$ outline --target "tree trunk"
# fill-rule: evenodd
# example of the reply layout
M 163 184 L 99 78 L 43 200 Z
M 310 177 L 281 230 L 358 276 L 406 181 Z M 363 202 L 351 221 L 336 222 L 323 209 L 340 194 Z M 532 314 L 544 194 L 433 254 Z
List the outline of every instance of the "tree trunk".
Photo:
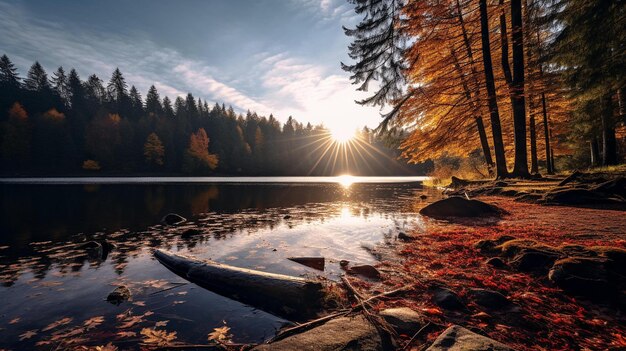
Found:
M 530 126 L 529 124 L 530 132 L 530 137 L 531 159 L 531 174 L 538 174 L 538 163 L 537 150 L 536 133 L 535 116 L 531 112 L 530 117 Z
M 157 260 L 173 272 L 190 281 L 219 294 L 284 317 L 297 319 L 309 317 L 321 310 L 321 300 L 323 296 L 323 287 L 321 283 L 308 280 L 298 277 L 269 273 L 236 267 L 209 261 L 205 261 L 160 250 L 156 250 L 154 255 Z
M 496 161 L 496 176 L 499 178 L 506 178 L 508 173 L 502 135 L 499 112 L 497 102 L 495 84 L 493 73 L 493 67 L 491 55 L 487 7 L 486 0 L 479 0 L 481 29 L 481 36 L 483 59 L 486 86 L 492 133 L 494 145 L 494 150 Z
M 617 164 L 617 153 L 616 142 L 615 125 L 613 117 L 613 109 L 612 96 L 608 93 L 603 100 L 603 112 L 601 113 L 602 135 L 602 165 L 605 166 L 613 165 Z
M 543 91 L 541 95 L 542 99 L 542 108 L 543 120 L 544 130 L 545 146 L 546 162 L 547 174 L 554 174 L 554 169 L 552 160 L 551 156 L 551 152 L 549 126 L 547 111 L 547 106 L 545 94 Z
M 591 167 L 595 167 L 599 166 L 600 157 L 599 152 L 598 141 L 597 137 L 594 136 L 592 140 L 590 142 L 590 157 L 591 161 L 590 163 Z
M 524 48 L 522 22 L 522 5 L 521 0 L 511 0 L 512 47 L 513 61 L 513 79 L 512 83 L 513 91 L 513 115 L 514 131 L 515 153 L 514 167 L 512 175 L 516 177 L 522 177 L 526 178 L 530 176 L 528 169 L 528 162 L 526 138 L 526 113 L 524 89 L 525 74 L 524 61 Z

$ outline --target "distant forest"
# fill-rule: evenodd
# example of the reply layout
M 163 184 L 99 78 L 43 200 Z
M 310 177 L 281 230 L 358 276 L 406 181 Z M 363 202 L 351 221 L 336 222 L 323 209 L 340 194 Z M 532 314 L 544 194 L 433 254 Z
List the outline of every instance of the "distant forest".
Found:
M 169 174 L 206 175 L 336 175 L 346 173 L 357 175 L 418 175 L 428 173 L 433 164 L 408 165 L 398 158 L 397 143 L 383 142 L 365 127 L 352 142 L 340 144 L 333 141 L 328 130 L 322 126 L 304 125 L 291 117 L 283 125 L 272 115 L 265 117 L 249 111 L 245 115 L 236 113 L 233 108 L 216 103 L 211 107 L 206 100 L 197 99 L 190 93 L 173 101 L 167 96 L 162 98 L 152 85 L 144 98 L 134 86 L 129 87 L 121 71 L 116 69 L 107 83 L 94 74 L 83 81 L 73 68 L 68 73 L 60 66 L 50 77 L 39 63 L 35 62 L 23 80 L 9 58 L 5 55 L 0 58 L 0 153 L 1 174 L 5 176 L 28 175 Z

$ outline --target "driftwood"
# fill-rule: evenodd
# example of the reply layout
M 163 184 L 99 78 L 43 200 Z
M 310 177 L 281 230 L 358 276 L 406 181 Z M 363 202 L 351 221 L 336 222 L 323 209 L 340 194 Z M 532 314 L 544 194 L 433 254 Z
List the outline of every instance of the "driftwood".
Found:
M 323 287 L 321 283 L 296 277 L 259 271 L 232 266 L 210 261 L 205 261 L 156 249 L 154 255 L 158 261 L 175 273 L 188 280 L 216 293 L 291 320 L 300 320 L 311 316 L 320 311 L 322 307 Z

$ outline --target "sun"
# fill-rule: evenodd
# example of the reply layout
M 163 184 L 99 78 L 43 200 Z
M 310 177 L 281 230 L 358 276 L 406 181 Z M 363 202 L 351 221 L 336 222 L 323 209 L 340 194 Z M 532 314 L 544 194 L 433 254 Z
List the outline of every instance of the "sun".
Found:
M 342 144 L 346 143 L 354 139 L 356 132 L 355 130 L 348 127 L 338 127 L 334 128 L 330 128 L 330 134 L 333 141 L 337 143 Z

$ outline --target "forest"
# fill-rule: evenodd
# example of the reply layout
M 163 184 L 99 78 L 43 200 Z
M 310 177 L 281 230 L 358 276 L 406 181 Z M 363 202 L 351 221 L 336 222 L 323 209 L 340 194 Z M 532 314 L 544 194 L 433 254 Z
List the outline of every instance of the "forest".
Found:
M 552 174 L 559 170 L 613 165 L 624 162 L 626 154 L 626 117 L 624 96 L 626 85 L 626 8 L 623 1 L 603 0 L 476 0 L 410 1 L 400 0 L 350 0 L 362 21 L 353 28 L 343 28 L 352 41 L 347 50 L 353 62 L 341 65 L 361 91 L 374 90 L 373 94 L 358 103 L 391 108 L 380 127 L 381 131 L 402 128 L 408 133 L 401 146 L 404 156 L 416 162 L 432 159 L 459 159 L 472 152 L 481 154 L 483 168 L 499 178 L 515 177 L 528 178 L 540 173 Z
M 116 69 L 107 83 L 94 74 L 83 81 L 74 68 L 67 72 L 61 66 L 49 77 L 42 65 L 35 61 L 23 80 L 9 58 L 4 54 L 0 59 L 0 162 L 3 175 L 95 175 L 100 174 L 123 175 L 130 174 L 239 175 L 336 175 L 347 173 L 358 175 L 396 175 L 425 174 L 433 163 L 412 166 L 402 160 L 392 138 L 381 139 L 367 127 L 359 131 L 354 139 L 344 144 L 332 139 L 328 130 L 322 125 L 303 124 L 290 117 L 282 124 L 272 115 L 265 117 L 249 111 L 244 115 L 223 104 L 209 105 L 206 100 L 197 99 L 190 93 L 185 97 L 178 96 L 173 101 L 167 96 L 162 97 L 153 85 L 144 98 L 134 86 L 129 87 L 121 71 Z

